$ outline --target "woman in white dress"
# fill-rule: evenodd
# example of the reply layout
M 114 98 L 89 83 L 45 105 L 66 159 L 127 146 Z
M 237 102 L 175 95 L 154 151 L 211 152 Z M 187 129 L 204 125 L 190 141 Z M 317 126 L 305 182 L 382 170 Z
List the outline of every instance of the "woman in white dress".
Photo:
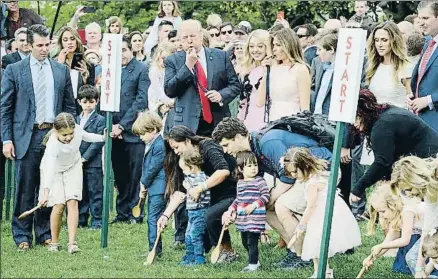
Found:
M 291 148 L 287 152 L 283 160 L 285 171 L 287 175 L 296 179 L 294 187 L 304 186 L 307 205 L 303 215 L 295 231 L 291 242 L 294 242 L 293 238 L 300 239 L 305 232 L 301 256 L 304 261 L 313 259 L 314 265 L 314 273 L 312 278 L 316 278 L 318 267 L 326 204 L 328 189 L 329 173 L 325 171 L 328 162 L 320 159 L 314 156 L 305 148 Z M 350 210 L 348 206 L 340 196 L 336 194 L 334 203 L 331 232 L 328 253 L 329 258 L 340 252 L 344 252 L 350 249 L 361 245 L 361 236 L 359 227 L 356 220 Z M 327 265 L 326 278 L 333 278 L 333 270 Z M 289 243 L 290 248 L 293 243 Z
M 159 5 L 158 11 L 158 15 L 155 19 L 152 29 L 145 42 L 144 48 L 144 52 L 148 57 L 151 53 L 152 48 L 158 44 L 158 27 L 160 23 L 164 20 L 169 21 L 173 23 L 173 27 L 177 30 L 181 22 L 182 22 L 181 13 L 179 10 L 178 3 L 175 1 L 161 1 Z
M 423 199 L 425 204 L 424 217 L 424 222 L 422 234 L 415 272 L 415 278 L 425 278 L 425 259 L 421 253 L 423 245 L 424 237 L 430 233 L 438 224 L 438 159 L 428 158 L 429 159 L 424 159 L 414 156 L 408 156 L 401 159 L 394 164 L 391 179 L 391 187 L 395 195 L 396 194 L 402 194 L 409 198 L 414 198 Z
M 311 77 L 310 70 L 304 60 L 303 52 L 299 42 L 299 38 L 293 30 L 288 28 L 284 28 L 273 34 L 273 48 L 274 62 L 271 57 L 266 57 L 262 64 L 271 67 L 270 71 L 269 92 L 270 96 L 269 113 L 269 121 L 273 121 L 285 116 L 293 115 L 305 110 L 310 110 L 310 95 Z M 265 66 L 265 73 L 259 91 L 257 105 L 261 107 L 266 106 L 266 79 L 267 69 Z

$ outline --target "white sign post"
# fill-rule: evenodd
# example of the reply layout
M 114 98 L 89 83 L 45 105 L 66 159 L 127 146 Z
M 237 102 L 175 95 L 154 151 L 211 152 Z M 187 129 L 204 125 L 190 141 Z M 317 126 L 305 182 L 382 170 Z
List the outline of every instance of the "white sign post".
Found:
M 362 29 L 341 29 L 339 33 L 333 79 L 329 116 L 329 120 L 333 121 L 337 121 L 336 135 L 331 165 L 331 172 L 325 214 L 321 244 L 317 278 L 325 278 L 326 267 L 329 247 L 333 212 L 334 203 L 336 192 L 339 165 L 340 163 L 340 154 L 344 133 L 346 123 L 354 124 L 355 120 L 361 80 L 366 40 L 366 31 Z
M 101 53 L 102 51 L 102 67 L 101 88 L 100 109 L 103 111 L 107 111 L 106 120 L 106 141 L 104 153 L 104 171 L 105 169 L 104 178 L 103 209 L 102 214 L 101 243 L 101 248 L 107 247 L 108 241 L 108 222 L 109 218 L 110 190 L 113 185 L 111 185 L 110 172 L 111 174 L 111 159 L 112 139 L 110 136 L 112 129 L 112 112 L 119 112 L 120 103 L 121 75 L 122 67 L 121 63 L 122 59 L 122 41 L 123 35 L 117 34 L 111 34 L 105 33 L 103 37 Z

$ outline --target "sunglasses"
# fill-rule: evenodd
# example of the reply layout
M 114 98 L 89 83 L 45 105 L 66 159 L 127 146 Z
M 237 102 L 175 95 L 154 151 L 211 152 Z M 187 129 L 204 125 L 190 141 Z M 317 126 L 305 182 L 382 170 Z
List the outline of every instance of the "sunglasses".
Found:
M 220 32 L 216 33 L 210 33 L 210 36 L 213 37 L 219 37 L 220 36 Z
M 243 47 L 236 47 L 233 49 L 238 50 L 243 50 Z
M 297 33 L 298 38 L 303 38 L 308 37 L 308 35 L 298 34 Z
M 222 36 L 223 35 L 226 35 L 228 32 L 228 34 L 232 34 L 233 31 L 231 30 L 227 30 L 229 31 L 221 31 Z

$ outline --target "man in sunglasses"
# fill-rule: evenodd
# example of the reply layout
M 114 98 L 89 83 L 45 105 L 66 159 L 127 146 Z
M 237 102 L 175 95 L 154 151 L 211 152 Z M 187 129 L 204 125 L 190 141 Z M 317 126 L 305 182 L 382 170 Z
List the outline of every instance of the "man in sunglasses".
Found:
M 18 1 L 12 1 L 8 0 L 3 2 L 5 2 L 7 6 L 8 15 L 5 21 L 6 37 L 1 39 L 9 39 L 14 38 L 15 31 L 21 27 L 25 27 L 27 28 L 35 24 L 43 24 L 42 18 L 36 13 L 32 10 L 24 8 L 19 8 L 19 4 Z
M 305 61 L 309 66 L 312 64 L 313 59 L 317 56 L 316 51 L 317 53 L 317 48 L 315 44 L 315 37 L 318 32 L 316 26 L 312 24 L 306 24 L 299 26 L 299 27 L 296 33 L 299 38 L 302 49 L 303 49 Z
M 184 51 L 176 53 L 165 59 L 165 75 L 164 86 L 165 94 L 171 98 L 176 98 L 175 107 L 170 113 L 174 113 L 174 123 L 170 123 L 170 127 L 166 127 L 166 132 L 175 125 L 183 125 L 189 127 L 195 134 L 210 137 L 215 126 L 225 117 L 230 115 L 228 103 L 241 93 L 241 86 L 228 55 L 224 52 L 220 50 L 212 48 L 204 48 L 202 45 L 203 40 L 202 29 L 200 22 L 196 20 L 185 20 L 179 27 L 178 33 Z
M 224 22 L 220 27 L 220 38 L 221 40 L 224 44 L 226 46 L 230 43 L 233 38 L 232 33 L 233 35 L 233 27 L 231 23 L 229 22 Z

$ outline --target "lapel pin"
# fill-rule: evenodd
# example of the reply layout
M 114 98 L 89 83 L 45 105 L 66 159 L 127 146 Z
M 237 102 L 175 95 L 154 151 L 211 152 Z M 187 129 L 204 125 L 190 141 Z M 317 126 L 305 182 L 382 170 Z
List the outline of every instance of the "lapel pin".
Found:
M 213 60 L 213 57 L 211 56 L 208 58 L 211 60 Z

